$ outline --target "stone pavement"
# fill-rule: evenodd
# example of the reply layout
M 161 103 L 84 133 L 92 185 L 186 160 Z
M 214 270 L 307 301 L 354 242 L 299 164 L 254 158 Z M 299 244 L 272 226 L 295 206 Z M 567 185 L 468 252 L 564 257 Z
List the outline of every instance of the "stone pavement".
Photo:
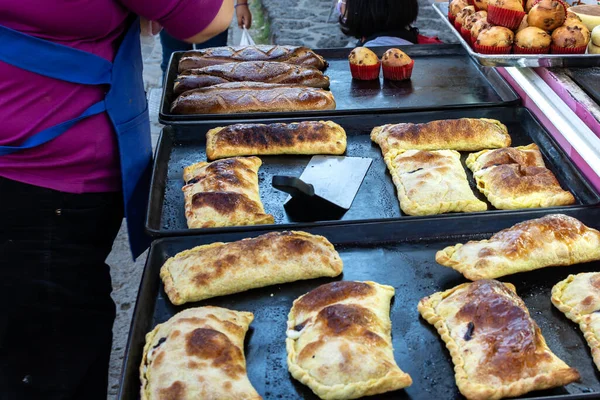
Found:
M 332 0 L 262 0 L 265 16 L 269 20 L 273 42 L 278 44 L 305 45 L 314 48 L 341 47 L 353 46 L 355 39 L 345 37 L 340 31 L 336 21 L 328 22 L 332 6 Z M 117 317 L 114 327 L 113 351 L 111 357 L 108 400 L 116 399 L 118 388 L 123 356 L 146 254 L 142 255 L 136 262 L 132 261 L 128 249 L 126 229 L 122 227 L 107 261 L 111 268 L 113 283 L 113 297 L 117 306 Z M 160 66 L 161 56 L 161 47 L 157 36 L 156 40 L 143 39 L 144 73 L 145 85 L 149 98 L 152 127 L 153 145 L 157 142 L 161 127 L 157 120 L 162 83 Z M 429 0 L 419 0 L 419 17 L 416 24 L 422 34 L 431 36 L 438 35 L 443 41 L 454 42 L 454 38 L 437 17 Z M 229 44 L 239 44 L 240 31 L 233 23 L 230 31 Z

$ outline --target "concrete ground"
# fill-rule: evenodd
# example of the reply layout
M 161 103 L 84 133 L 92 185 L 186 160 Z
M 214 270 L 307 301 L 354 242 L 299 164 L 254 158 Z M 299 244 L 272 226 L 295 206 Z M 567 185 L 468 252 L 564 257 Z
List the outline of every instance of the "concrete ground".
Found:
M 262 0 L 265 16 L 269 20 L 273 43 L 279 44 L 302 45 L 314 48 L 340 47 L 353 46 L 355 39 L 344 37 L 333 18 L 329 18 L 332 7 L 332 0 Z M 126 230 L 123 226 L 106 261 L 111 267 L 113 283 L 113 298 L 117 306 L 117 318 L 113 329 L 114 335 L 109 378 L 109 400 L 116 399 L 125 347 L 142 272 L 147 254 L 142 255 L 136 262 L 132 261 L 128 247 Z M 159 102 L 161 90 L 161 47 L 158 37 L 154 40 L 147 38 L 143 39 L 144 77 L 149 98 L 152 127 L 153 144 L 156 144 L 161 127 L 157 120 Z M 420 7 L 416 25 L 424 35 L 438 35 L 443 41 L 454 42 L 452 34 L 440 21 L 431 6 L 431 0 L 418 0 Z M 239 44 L 240 32 L 237 26 L 231 25 L 229 44 Z

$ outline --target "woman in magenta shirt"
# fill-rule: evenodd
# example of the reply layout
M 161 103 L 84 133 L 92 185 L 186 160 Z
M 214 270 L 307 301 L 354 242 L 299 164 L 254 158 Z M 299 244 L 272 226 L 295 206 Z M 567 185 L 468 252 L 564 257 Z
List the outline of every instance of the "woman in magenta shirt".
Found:
M 113 126 L 106 112 L 81 120 L 59 137 L 37 147 L 0 156 L 0 398 L 4 400 L 25 399 L 106 399 L 107 374 L 115 313 L 109 269 L 105 261 L 123 219 L 119 149 Z M 90 53 L 112 62 L 133 14 L 159 22 L 173 37 L 193 43 L 204 41 L 227 29 L 233 13 L 233 0 L 58 0 L 50 2 L 41 0 L 0 0 L 0 25 L 25 34 Z M 107 91 L 107 87 L 76 84 L 44 76 L 0 61 L 0 146 L 17 146 L 41 131 L 78 116 L 91 105 L 103 99 Z M 49 62 L 40 57 L 39 64 Z

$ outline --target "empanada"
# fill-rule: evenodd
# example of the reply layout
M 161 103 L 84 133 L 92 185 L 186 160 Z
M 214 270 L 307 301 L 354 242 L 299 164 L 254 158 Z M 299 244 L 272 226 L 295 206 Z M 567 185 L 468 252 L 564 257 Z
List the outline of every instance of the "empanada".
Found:
M 541 154 L 535 144 L 526 146 L 493 150 L 487 150 L 469 155 L 466 161 L 467 166 L 473 171 L 478 188 L 488 199 L 493 206 L 499 209 L 513 209 L 547 207 L 573 204 L 576 200 L 570 192 L 563 190 L 552 172 L 545 167 Z
M 309 155 L 324 154 L 342 155 L 346 149 L 346 133 L 341 126 L 331 121 L 302 121 L 304 122 L 263 124 L 237 124 L 224 127 L 218 127 L 207 131 L 207 141 L 206 152 L 209 160 L 233 156 L 256 155 L 303 154 Z
M 183 176 L 186 184 L 183 188 L 185 205 L 185 214 L 189 228 L 203 228 L 245 225 L 267 224 L 275 222 L 273 216 L 265 213 L 259 194 L 258 183 L 258 170 L 262 162 L 258 157 L 236 157 L 212 162 L 202 162 L 194 164 L 185 168 Z
M 600 370 L 600 272 L 591 272 L 589 273 L 582 273 L 575 275 L 569 275 L 568 278 L 556 284 L 552 289 L 552 295 L 551 299 L 552 303 L 570 319 L 574 322 L 578 324 L 587 342 L 591 349 L 591 353 L 595 364 Z
M 147 334 L 140 368 L 141 392 L 141 400 L 163 400 L 168 399 L 187 400 L 208 399 L 231 400 L 262 400 L 248 379 L 244 351 L 244 337 L 253 318 L 253 313 L 234 311 L 217 307 L 200 307 L 188 309 L 177 314 L 165 323 L 157 325 L 152 331 Z
M 392 176 L 393 181 L 397 188 L 400 207 L 405 214 L 412 215 L 430 215 L 451 212 L 465 212 L 484 211 L 488 208 L 485 203 L 477 199 L 471 190 L 464 170 L 460 161 L 460 153 L 450 150 L 428 151 L 418 150 L 410 150 L 406 151 L 391 151 L 387 153 L 384 159 Z
M 450 120 L 438 120 L 420 124 L 406 123 L 384 125 L 373 128 L 370 138 L 381 147 L 384 157 L 389 150 L 407 150 L 411 149 L 426 150 L 439 150 L 448 149 L 462 151 L 475 151 L 484 149 L 510 146 L 511 140 L 506 127 L 500 121 L 489 119 L 462 118 Z
M 352 399 L 400 389 L 412 385 L 411 377 L 400 369 L 395 362 L 391 340 L 390 301 L 394 294 L 393 287 L 370 282 L 339 281 L 323 285 L 302 296 L 295 300 L 289 315 L 286 341 L 288 368 L 293 377 L 311 388 L 316 395 L 323 399 Z
M 418 309 L 423 318 L 436 328 L 449 351 L 455 367 L 455 378 L 459 391 L 468 399 L 479 400 L 518 396 L 533 391 L 565 385 L 579 379 L 578 371 L 571 368 L 561 360 L 549 349 L 539 328 L 530 315 L 524 303 L 517 294 L 513 285 L 492 280 L 483 280 L 472 283 L 466 283 L 449 290 L 426 297 L 419 302 Z
M 455 269 L 469 279 L 474 280 L 495 278 L 520 272 L 529 271 L 551 266 L 563 266 L 592 261 L 600 259 L 600 232 L 585 225 L 575 218 L 561 214 L 553 214 L 537 219 L 525 221 L 494 234 L 489 240 L 473 241 L 448 247 L 436 253 L 436 261 L 440 264 Z
M 334 247 L 325 237 L 292 231 L 293 232 L 272 232 L 256 237 L 229 243 L 214 243 L 193 248 L 168 259 L 160 270 L 160 276 L 164 283 L 166 292 L 171 302 L 177 305 L 223 295 L 241 292 L 250 289 L 300 280 L 327 276 L 332 277 L 339 275 L 343 268 L 343 263 Z

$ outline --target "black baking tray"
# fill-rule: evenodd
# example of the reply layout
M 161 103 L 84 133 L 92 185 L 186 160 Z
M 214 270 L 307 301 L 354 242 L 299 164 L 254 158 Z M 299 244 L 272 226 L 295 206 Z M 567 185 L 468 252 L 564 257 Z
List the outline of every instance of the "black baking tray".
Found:
M 595 67 L 593 68 L 571 68 L 567 69 L 567 73 L 590 97 L 594 99 L 597 104 L 600 105 L 600 67 Z
M 347 58 L 352 48 L 319 49 L 314 50 L 330 63 L 325 73 L 330 78 L 332 91 L 337 105 L 336 110 L 317 111 L 255 113 L 178 115 L 170 113 L 170 107 L 175 98 L 173 94 L 173 84 L 177 76 L 178 64 L 183 52 L 177 52 L 172 55 L 163 90 L 159 115 L 159 121 L 164 124 L 182 124 L 202 120 L 238 120 L 289 117 L 299 115 L 317 117 L 323 115 L 337 114 L 394 112 L 429 109 L 444 109 L 460 107 L 479 107 L 514 104 L 520 102 L 519 97 L 495 69 L 483 68 L 474 63 L 462 47 L 457 45 L 417 45 L 401 47 L 409 56 L 415 59 L 415 66 L 411 80 L 398 82 L 384 80 L 382 76 L 376 81 L 357 81 L 352 79 Z M 373 49 L 380 57 L 388 47 L 377 47 Z
M 453 367 L 449 353 L 433 327 L 418 316 L 417 304 L 420 299 L 435 292 L 449 289 L 466 281 L 459 273 L 435 263 L 435 253 L 446 246 L 487 238 L 492 234 L 529 218 L 537 218 L 547 214 L 548 210 L 535 210 L 525 214 L 452 216 L 442 222 L 438 219 L 404 220 L 392 222 L 320 227 L 305 230 L 311 233 L 324 235 L 335 245 L 344 263 L 343 276 L 288 283 L 215 298 L 182 306 L 174 306 L 169 302 L 159 278 L 159 270 L 167 258 L 192 247 L 213 242 L 228 242 L 256 236 L 259 232 L 234 233 L 189 237 L 165 238 L 155 241 L 151 248 L 142 279 L 127 345 L 119 394 L 119 400 L 136 400 L 139 394 L 139 367 L 146 333 L 184 308 L 210 305 L 254 313 L 255 318 L 247 335 L 245 350 L 249 379 L 264 399 L 317 399 L 308 388 L 293 379 L 287 372 L 285 342 L 286 319 L 294 299 L 322 284 L 336 280 L 370 280 L 393 286 L 396 291 L 391 310 L 394 356 L 399 366 L 413 378 L 413 385 L 407 389 L 369 398 L 378 399 L 462 399 L 455 385 Z M 600 261 L 566 267 L 556 267 L 508 276 L 500 280 L 513 283 L 538 324 L 552 351 L 570 366 L 578 369 L 582 378 L 580 382 L 550 390 L 529 393 L 529 398 L 576 399 L 597 398 L 600 394 L 600 376 L 592 360 L 589 349 L 578 327 L 551 305 L 550 296 L 552 286 L 572 273 L 600 271 Z M 600 228 L 600 208 L 576 207 L 565 212 L 591 227 Z
M 323 117 L 340 124 L 347 131 L 347 156 L 372 157 L 373 162 L 349 211 L 339 220 L 310 223 L 292 223 L 282 206 L 288 195 L 271 187 L 272 175 L 300 176 L 311 156 L 261 156 L 263 163 L 259 171 L 259 183 L 260 193 L 266 212 L 274 215 L 276 226 L 289 227 L 291 223 L 295 227 L 407 218 L 414 219 L 423 217 L 410 217 L 401 213 L 395 187 L 382 157 L 379 146 L 372 142 L 369 135 L 373 127 L 387 123 L 412 122 L 425 122 L 433 120 L 468 117 L 497 119 L 506 124 L 515 146 L 524 145 L 534 142 L 539 146 L 548 166 L 556 176 L 563 188 L 569 189 L 574 195 L 579 205 L 600 204 L 600 195 L 591 188 L 585 179 L 560 147 L 527 109 L 519 107 L 495 107 L 487 108 L 396 114 L 379 114 Z M 189 126 L 179 126 L 165 127 L 159 142 L 155 163 L 146 224 L 147 231 L 154 236 L 185 235 L 223 231 L 274 229 L 272 225 L 263 225 L 199 229 L 188 229 L 184 212 L 183 186 L 182 171 L 185 166 L 205 160 L 205 133 L 210 129 L 221 124 L 214 122 Z M 474 193 L 482 200 L 488 202 L 477 189 L 471 171 L 467 169 L 467 175 Z M 491 213 L 527 212 L 525 211 L 497 211 L 488 203 Z M 297 118 L 276 120 L 286 122 L 304 120 Z M 468 153 L 464 152 L 462 156 L 463 163 Z M 443 218 L 452 214 L 444 214 L 438 217 Z M 558 208 L 566 209 L 572 206 Z

